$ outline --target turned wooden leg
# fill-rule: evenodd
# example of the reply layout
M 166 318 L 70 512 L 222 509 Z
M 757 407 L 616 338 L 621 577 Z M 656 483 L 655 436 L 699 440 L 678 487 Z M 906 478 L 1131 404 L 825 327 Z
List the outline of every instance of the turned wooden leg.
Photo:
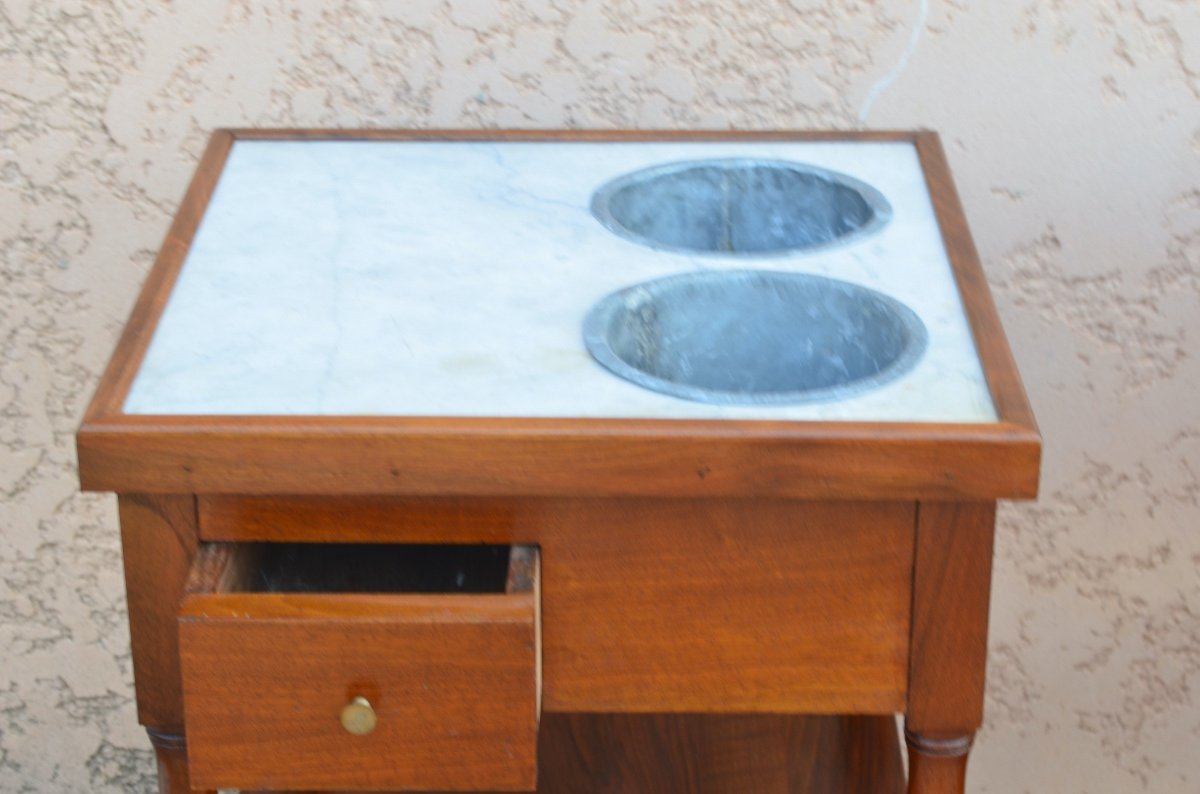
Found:
M 965 790 L 966 767 L 973 736 L 969 735 L 946 738 L 936 738 L 918 735 L 906 730 L 905 734 L 909 761 L 909 794 L 959 794 Z
M 921 503 L 918 507 L 910 659 L 909 697 L 904 726 L 910 759 L 908 794 L 963 794 L 968 756 L 975 731 L 982 724 L 995 507 L 994 503 Z
M 152 728 L 146 729 L 155 751 L 157 762 L 159 789 L 160 794 L 215 794 L 215 792 L 193 792 L 190 786 L 185 737 L 176 734 L 160 732 Z

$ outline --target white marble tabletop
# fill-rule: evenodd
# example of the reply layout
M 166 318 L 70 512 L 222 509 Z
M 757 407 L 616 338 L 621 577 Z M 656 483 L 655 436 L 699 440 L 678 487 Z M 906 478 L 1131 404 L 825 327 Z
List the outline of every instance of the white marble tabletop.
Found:
M 993 422 L 996 418 L 939 233 L 915 147 L 905 142 L 558 143 L 238 141 L 234 147 L 125 404 L 126 413 L 160 415 L 325 415 L 555 417 Z M 583 346 L 580 324 L 588 309 L 604 295 L 631 284 L 695 269 L 742 269 L 748 267 L 817 274 L 868 286 L 908 304 L 928 327 L 929 348 L 910 373 L 867 394 L 831 402 L 766 406 L 712 405 L 671 397 L 630 384 L 597 365 Z M 712 157 L 771 158 L 810 164 L 849 175 L 877 187 L 892 206 L 893 219 L 876 234 L 834 249 L 750 259 L 655 250 L 615 235 L 595 220 L 589 209 L 592 193 L 609 179 L 659 163 Z

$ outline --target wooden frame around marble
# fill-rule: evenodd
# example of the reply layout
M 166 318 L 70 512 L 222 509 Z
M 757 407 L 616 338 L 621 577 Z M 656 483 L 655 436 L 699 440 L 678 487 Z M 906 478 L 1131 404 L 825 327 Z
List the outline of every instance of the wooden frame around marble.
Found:
M 551 131 L 433 130 L 219 130 L 214 132 L 77 435 L 81 483 L 86 490 L 149 493 L 609 496 L 976 499 L 1036 497 L 1041 440 L 988 288 L 938 136 L 932 132 Z M 912 141 L 920 157 L 943 238 L 998 417 L 997 422 L 974 424 L 871 422 L 790 422 L 743 420 L 670 420 L 407 417 L 160 416 L 124 414 L 122 406 L 235 140 L 253 140 L 792 141 L 837 140 Z

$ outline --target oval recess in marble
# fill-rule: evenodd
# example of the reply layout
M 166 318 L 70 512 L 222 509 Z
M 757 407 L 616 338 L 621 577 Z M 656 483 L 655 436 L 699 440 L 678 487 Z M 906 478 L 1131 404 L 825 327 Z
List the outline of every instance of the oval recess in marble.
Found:
M 918 316 L 904 304 L 877 291 L 847 282 L 808 274 L 758 270 L 694 271 L 638 284 L 607 295 L 590 310 L 584 321 L 584 343 L 596 361 L 619 377 L 645 388 L 689 400 L 715 404 L 788 404 L 846 399 L 879 387 L 912 370 L 927 347 L 927 330 Z
M 592 214 L 610 231 L 640 244 L 671 251 L 730 256 L 760 256 L 807 252 L 844 244 L 876 232 L 890 220 L 893 211 L 885 196 L 872 186 L 844 174 L 800 163 L 778 160 L 733 158 L 675 162 L 649 167 L 615 178 L 595 191 L 591 203 Z

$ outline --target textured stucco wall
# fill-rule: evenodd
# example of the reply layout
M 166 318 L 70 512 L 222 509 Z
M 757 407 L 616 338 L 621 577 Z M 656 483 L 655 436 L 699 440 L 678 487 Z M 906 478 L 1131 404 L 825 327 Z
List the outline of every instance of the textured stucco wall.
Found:
M 1046 437 L 1044 495 L 1037 504 L 1003 509 L 994 596 L 988 721 L 972 760 L 971 789 L 978 792 L 1200 792 L 1200 362 L 1200 4 L 1192 0 L 737 0 L 535 0 L 497 3 L 469 0 L 152 2 L 0 0 L 0 726 L 0 791 L 149 792 L 153 762 L 135 720 L 113 497 L 76 494 L 72 433 L 211 127 L 222 125 L 644 127 L 933 127 L 943 132 L 986 267 Z

